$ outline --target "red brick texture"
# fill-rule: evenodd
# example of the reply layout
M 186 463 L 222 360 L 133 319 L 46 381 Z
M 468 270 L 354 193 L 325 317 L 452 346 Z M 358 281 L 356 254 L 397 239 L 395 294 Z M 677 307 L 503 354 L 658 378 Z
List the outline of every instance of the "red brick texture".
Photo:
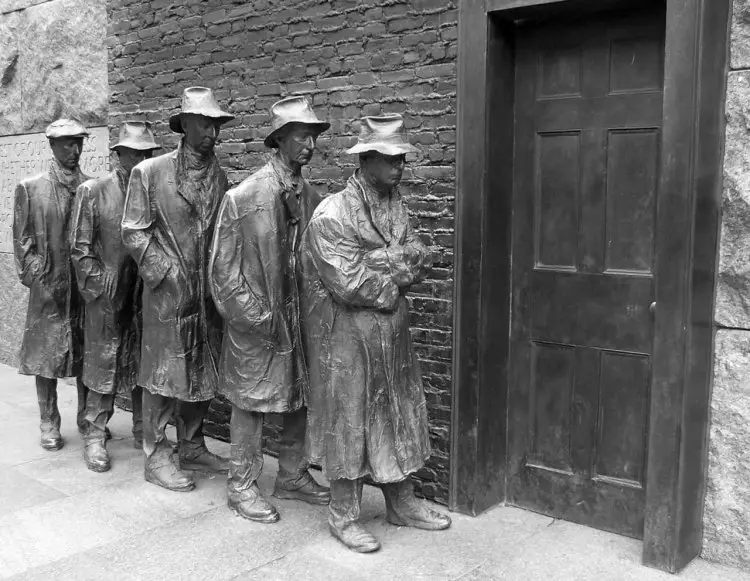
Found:
M 307 171 L 310 180 L 322 193 L 339 191 L 355 167 L 356 159 L 342 152 L 354 142 L 359 116 L 396 112 L 404 114 L 412 141 L 421 151 L 410 158 L 401 187 L 419 234 L 432 251 L 435 265 L 429 279 L 412 290 L 412 334 L 420 356 L 429 408 L 434 453 L 428 467 L 420 473 L 420 491 L 428 498 L 447 502 L 450 407 L 456 111 L 457 0 L 179 0 L 109 0 L 108 5 L 108 31 L 111 134 L 122 119 L 137 118 L 152 121 L 159 141 L 171 150 L 179 139 L 167 129 L 167 117 L 178 108 L 183 87 L 199 85 L 213 88 L 221 104 L 238 117 L 222 129 L 219 159 L 234 185 L 264 163 L 268 153 L 262 142 L 268 127 L 268 107 L 277 99 L 294 94 L 309 94 L 319 116 L 330 121 L 333 127 L 318 140 L 318 151 Z M 216 401 L 208 428 L 221 437 L 227 438 L 227 405 Z M 273 426 L 268 436 L 271 449 L 274 437 Z

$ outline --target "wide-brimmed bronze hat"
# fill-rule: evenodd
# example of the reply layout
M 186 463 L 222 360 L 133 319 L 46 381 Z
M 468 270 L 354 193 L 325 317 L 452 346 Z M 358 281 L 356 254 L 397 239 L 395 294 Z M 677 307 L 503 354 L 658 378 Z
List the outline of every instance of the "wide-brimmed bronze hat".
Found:
M 180 120 L 181 115 L 186 114 L 191 114 L 200 115 L 218 120 L 223 124 L 235 118 L 231 114 L 221 109 L 211 89 L 203 87 L 192 87 L 184 89 L 181 104 L 181 110 L 170 117 L 169 121 L 169 125 L 173 132 L 183 133 Z
M 126 121 L 121 124 L 119 132 L 119 141 L 109 148 L 113 150 L 119 147 L 124 147 L 140 151 L 160 149 L 160 146 L 156 143 L 148 122 L 136 121 Z
M 45 134 L 47 138 L 52 139 L 67 137 L 78 137 L 82 138 L 88 136 L 89 132 L 87 130 L 80 122 L 70 119 L 63 119 L 65 118 L 52 122 L 46 129 Z
M 376 151 L 385 155 L 399 155 L 420 151 L 409 143 L 405 128 L 403 117 L 399 113 L 383 116 L 367 116 L 362 118 L 360 130 L 357 143 L 345 152 L 349 154 L 364 153 L 370 151 Z
M 281 100 L 273 104 L 270 108 L 270 112 L 272 119 L 272 124 L 271 131 L 264 140 L 264 144 L 268 147 L 277 147 L 276 138 L 283 127 L 293 123 L 301 123 L 312 127 L 316 129 L 318 134 L 330 128 L 330 123 L 322 121 L 316 116 L 308 99 L 302 96 L 293 96 Z

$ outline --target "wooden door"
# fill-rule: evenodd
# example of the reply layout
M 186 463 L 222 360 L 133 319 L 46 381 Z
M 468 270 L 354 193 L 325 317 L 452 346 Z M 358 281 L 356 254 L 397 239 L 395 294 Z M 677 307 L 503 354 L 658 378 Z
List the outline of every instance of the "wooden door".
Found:
M 655 225 L 660 163 L 665 20 L 663 10 L 633 14 L 614 13 L 577 20 L 519 24 L 516 47 L 516 72 L 512 272 L 513 288 L 510 361 L 508 502 L 556 517 L 636 537 L 642 536 L 653 326 Z

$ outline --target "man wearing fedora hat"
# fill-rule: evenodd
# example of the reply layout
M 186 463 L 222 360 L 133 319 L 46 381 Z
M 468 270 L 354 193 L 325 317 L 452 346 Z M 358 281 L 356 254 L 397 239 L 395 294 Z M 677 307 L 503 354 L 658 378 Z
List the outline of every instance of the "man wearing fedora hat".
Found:
M 221 207 L 212 246 L 210 276 L 214 299 L 226 323 L 220 373 L 220 391 L 233 405 L 230 431 L 232 455 L 228 485 L 228 505 L 237 515 L 259 522 L 275 522 L 279 517 L 275 507 L 264 498 L 258 488 L 257 481 L 263 467 L 262 430 L 265 413 L 284 413 L 283 435 L 280 442 L 279 467 L 274 490 L 274 496 L 317 504 L 328 504 L 330 491 L 316 482 L 309 472 L 304 446 L 306 426 L 305 393 L 308 382 L 307 362 L 304 354 L 300 314 L 300 266 L 298 262 L 299 241 L 320 198 L 301 174 L 301 168 L 311 160 L 318 135 L 330 127 L 330 123 L 319 121 L 305 97 L 289 97 L 271 105 L 272 129 L 264 143 L 277 151 L 268 163 L 227 194 Z
M 437 531 L 450 526 L 450 519 L 415 498 L 410 478 L 430 457 L 430 448 L 426 405 L 417 358 L 411 343 L 407 291 L 411 285 L 423 279 L 430 264 L 429 254 L 409 225 L 407 211 L 398 190 L 407 154 L 418 150 L 408 143 L 401 115 L 363 118 L 358 143 L 346 153 L 359 154 L 360 168 L 349 180 L 344 190 L 325 199 L 316 210 L 308 227 L 302 251 L 310 262 L 309 283 L 306 287 L 308 358 L 321 362 L 317 373 L 311 376 L 308 406 L 308 432 L 311 460 L 321 461 L 332 486 L 328 525 L 333 535 L 355 552 L 377 551 L 380 543 L 358 523 L 363 481 L 366 475 L 381 485 L 385 498 L 389 523 Z
M 146 455 L 144 474 L 147 481 L 171 490 L 187 491 L 195 488 L 194 480 L 182 470 L 227 471 L 228 461 L 208 451 L 203 434 L 203 419 L 216 392 L 218 360 L 221 342 L 221 319 L 215 308 L 207 281 L 208 252 L 219 205 L 227 189 L 228 181 L 214 154 L 214 148 L 221 126 L 234 117 L 220 108 L 211 90 L 194 86 L 183 91 L 181 111 L 170 117 L 170 129 L 184 135 L 176 151 L 141 162 L 132 170 L 122 221 L 123 242 L 137 264 L 143 283 L 143 323 L 138 385 L 143 386 L 143 448 Z M 174 412 L 177 416 L 179 467 L 174 463 L 165 429 Z
M 141 400 L 143 391 L 136 386 L 139 342 L 138 325 L 140 290 L 136 265 L 122 244 L 121 223 L 128 182 L 133 166 L 151 156 L 153 151 L 159 148 L 148 125 L 143 122 L 130 121 L 121 124 L 118 142 L 111 149 L 117 153 L 112 160 L 113 168 L 109 174 L 88 181 L 79 186 L 73 218 L 72 258 L 80 292 L 86 302 L 84 332 L 83 379 L 89 390 L 86 405 L 87 430 L 84 439 L 84 459 L 89 469 L 98 472 L 109 471 L 110 462 L 105 443 L 106 426 L 114 411 L 115 393 L 132 392 L 134 438 L 142 444 Z
M 15 192 L 13 233 L 16 269 L 22 284 L 30 289 L 27 317 L 20 353 L 20 374 L 36 376 L 36 385 L 41 418 L 41 446 L 48 450 L 59 450 L 64 444 L 60 431 L 61 420 L 57 404 L 57 378 L 76 377 L 78 390 L 78 429 L 83 432 L 85 428 L 84 414 L 87 390 L 81 377 L 83 340 L 82 333 L 83 302 L 74 284 L 69 241 L 70 216 L 77 187 L 88 178 L 81 171 L 79 165 L 84 139 L 89 133 L 79 122 L 62 118 L 49 125 L 45 131 L 53 154 L 49 170 L 21 182 Z

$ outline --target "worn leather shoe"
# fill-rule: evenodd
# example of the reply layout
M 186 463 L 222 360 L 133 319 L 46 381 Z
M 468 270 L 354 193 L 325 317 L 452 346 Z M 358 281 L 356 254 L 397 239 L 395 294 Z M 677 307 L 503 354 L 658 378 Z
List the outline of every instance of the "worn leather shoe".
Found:
M 228 458 L 224 458 L 209 451 L 205 446 L 197 449 L 186 449 L 186 447 L 181 445 L 179 453 L 180 467 L 184 470 L 191 470 L 204 471 L 216 473 L 226 473 L 229 469 L 230 462 Z
M 393 525 L 402 526 L 407 526 L 427 530 L 443 530 L 451 527 L 451 521 L 450 517 L 432 509 L 425 502 L 413 497 L 407 502 L 393 502 L 386 493 L 386 505 L 387 509 L 386 520 Z
M 195 482 L 178 468 L 170 458 L 154 458 L 146 461 L 146 465 L 144 471 L 144 476 L 146 481 L 166 489 L 174 491 L 183 492 L 192 491 L 195 487 Z
M 227 505 L 236 515 L 252 521 L 267 524 L 277 522 L 280 518 L 279 514 L 274 506 L 264 498 L 256 484 L 252 484 L 254 485 L 248 490 L 238 494 L 229 491 Z
M 341 528 L 336 527 L 329 522 L 329 528 L 332 535 L 348 548 L 353 551 L 361 553 L 368 553 L 378 551 L 381 546 L 378 540 L 361 525 L 357 522 L 351 522 Z
M 104 441 L 98 439 L 85 442 L 84 447 L 84 459 L 89 470 L 100 473 L 110 470 L 110 459 Z
M 61 449 L 64 445 L 64 441 L 60 434 L 59 429 L 53 428 L 45 429 L 43 428 L 41 432 L 40 443 L 42 448 L 49 451 L 55 451 Z
M 301 476 L 295 479 L 276 479 L 273 495 L 278 498 L 283 499 L 288 499 L 301 501 L 316 505 L 327 505 L 330 501 L 330 489 L 318 483 L 307 470 Z

